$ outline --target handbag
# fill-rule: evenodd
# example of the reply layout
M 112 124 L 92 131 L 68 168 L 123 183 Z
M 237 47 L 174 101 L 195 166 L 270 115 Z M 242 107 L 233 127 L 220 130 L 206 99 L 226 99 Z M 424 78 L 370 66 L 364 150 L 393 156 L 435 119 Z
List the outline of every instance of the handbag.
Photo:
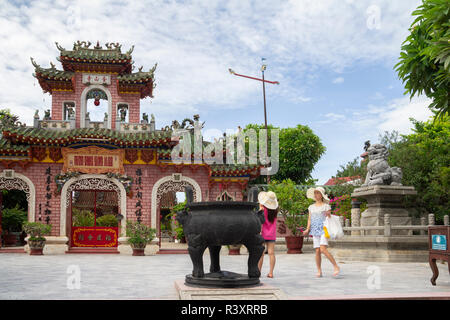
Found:
M 344 233 L 341 225 L 339 219 L 339 217 L 335 215 L 329 215 L 331 216 L 326 218 L 324 224 L 324 228 L 326 228 L 330 238 L 333 240 L 341 238 L 344 236 Z

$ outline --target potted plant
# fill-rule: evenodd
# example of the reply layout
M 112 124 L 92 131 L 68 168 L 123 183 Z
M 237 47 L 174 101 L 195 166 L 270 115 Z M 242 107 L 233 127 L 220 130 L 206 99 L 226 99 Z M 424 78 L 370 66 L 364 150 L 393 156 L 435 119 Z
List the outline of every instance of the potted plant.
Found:
M 227 245 L 227 246 L 229 250 L 229 255 L 240 255 L 240 249 L 242 245 L 243 244 L 236 244 L 234 245 Z
M 19 239 L 22 228 L 23 223 L 27 221 L 27 211 L 21 210 L 17 204 L 14 208 L 7 208 L 3 209 L 2 214 L 2 230 L 4 230 L 3 238 L 5 246 L 12 246 L 16 245 Z
M 23 224 L 23 229 L 29 236 L 28 240 L 28 244 L 30 248 L 30 255 L 43 255 L 43 249 L 45 245 L 46 240 L 44 236 L 50 234 L 52 225 L 48 224 L 44 224 L 39 222 L 27 222 Z
M 289 230 L 291 235 L 285 237 L 288 254 L 297 254 L 302 253 L 303 239 L 302 228 L 306 228 L 308 216 L 305 213 L 312 202 L 312 200 L 308 199 L 305 192 L 297 188 L 294 182 L 290 179 L 286 179 L 281 182 L 272 181 L 269 186 L 269 190 L 276 193 L 279 205 L 280 211 L 284 219 L 284 223 Z
M 156 230 L 138 222 L 127 221 L 126 229 L 126 233 L 127 237 L 129 237 L 128 241 L 133 249 L 133 256 L 145 256 L 144 251 L 147 244 L 151 242 L 155 238 Z

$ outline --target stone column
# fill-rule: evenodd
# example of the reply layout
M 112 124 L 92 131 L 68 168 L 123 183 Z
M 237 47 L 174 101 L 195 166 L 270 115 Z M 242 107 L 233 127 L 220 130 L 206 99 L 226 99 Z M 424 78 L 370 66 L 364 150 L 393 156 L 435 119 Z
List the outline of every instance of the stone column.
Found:
M 384 217 L 384 236 L 391 236 L 391 223 L 390 214 L 385 214 Z
M 425 226 L 427 225 L 427 221 L 426 217 L 422 217 L 420 218 L 421 224 L 421 226 Z M 425 230 L 421 230 L 420 233 L 421 235 L 425 235 L 425 233 L 426 235 Z
M 39 127 L 39 123 L 40 121 L 38 111 L 36 111 L 36 112 L 33 119 L 33 126 L 34 128 L 38 128 Z
M 343 216 L 339 216 L 339 219 L 341 227 L 344 227 L 344 221 L 345 223 L 344 218 Z
M 445 226 L 449 226 L 449 215 L 445 215 L 444 218 L 444 224 Z
M 150 122 L 150 131 L 153 131 L 151 132 L 155 131 L 155 121 L 153 117 Z
M 430 226 L 434 226 L 435 224 L 435 218 L 434 214 L 429 214 L 428 217 L 428 225 Z
M 351 212 L 351 226 L 354 227 L 358 227 L 360 226 L 360 222 L 361 214 L 360 207 L 361 203 L 357 201 L 352 201 L 351 204 L 352 205 Z M 359 231 L 351 231 L 351 235 L 357 235 L 357 236 L 361 235 L 361 232 Z

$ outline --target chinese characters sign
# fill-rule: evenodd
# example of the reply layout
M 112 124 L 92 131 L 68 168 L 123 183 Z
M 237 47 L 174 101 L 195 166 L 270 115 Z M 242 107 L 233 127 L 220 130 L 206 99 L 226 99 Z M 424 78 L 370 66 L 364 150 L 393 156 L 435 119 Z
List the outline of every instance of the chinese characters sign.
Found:
M 142 171 L 140 168 L 136 170 L 137 180 L 136 178 L 137 183 L 136 185 L 137 197 L 137 201 L 135 206 L 136 208 L 135 213 L 137 217 L 137 220 L 140 224 L 142 220 L 141 218 L 142 216 Z
M 119 149 L 110 150 L 93 146 L 78 149 L 62 148 L 62 152 L 64 160 L 63 172 L 74 171 L 85 173 L 91 173 L 95 174 L 111 172 L 112 173 L 117 173 L 124 174 L 123 161 L 124 151 Z
M 72 245 L 75 247 L 116 247 L 118 244 L 118 227 L 72 227 Z
M 83 73 L 82 80 L 83 84 L 99 84 L 104 85 L 102 84 L 110 85 L 111 83 L 111 78 L 109 74 L 93 74 L 85 73 L 84 75 Z

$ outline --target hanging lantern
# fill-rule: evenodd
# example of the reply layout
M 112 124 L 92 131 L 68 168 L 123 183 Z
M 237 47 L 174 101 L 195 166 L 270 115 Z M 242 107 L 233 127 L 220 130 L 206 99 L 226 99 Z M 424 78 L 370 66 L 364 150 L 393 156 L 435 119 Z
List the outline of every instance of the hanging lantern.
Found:
M 101 105 L 100 104 L 100 96 L 99 95 L 95 95 L 94 105 L 97 106 Z

